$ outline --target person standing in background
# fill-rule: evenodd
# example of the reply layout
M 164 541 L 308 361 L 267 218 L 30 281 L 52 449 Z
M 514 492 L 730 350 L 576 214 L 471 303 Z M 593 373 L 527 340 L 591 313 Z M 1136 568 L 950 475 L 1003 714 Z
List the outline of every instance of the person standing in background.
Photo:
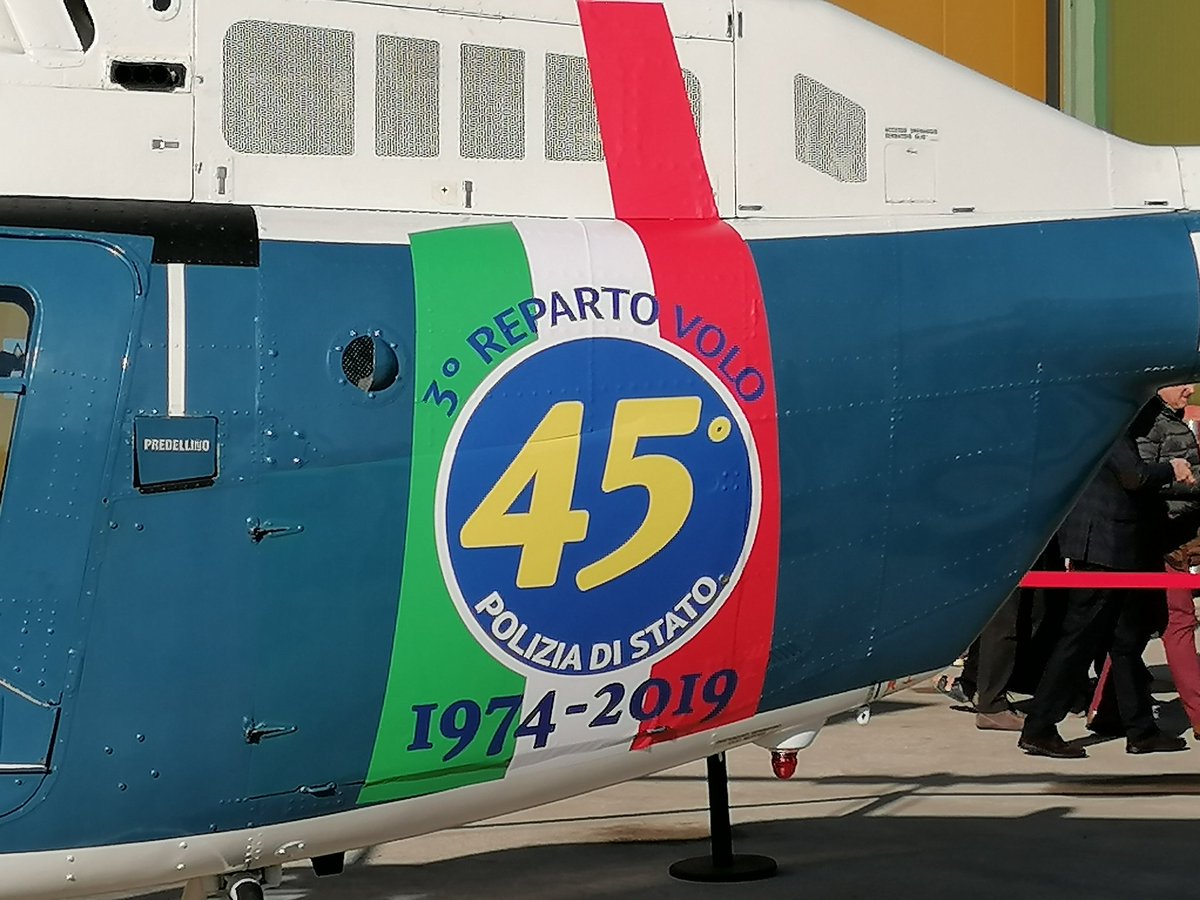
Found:
M 1066 609 L 1062 627 L 1027 712 L 1018 747 L 1029 754 L 1065 759 L 1087 757 L 1084 747 L 1064 742 L 1056 727 L 1069 712 L 1089 665 L 1111 636 L 1112 679 L 1119 715 L 1127 737 L 1126 752 L 1143 753 L 1184 750 L 1187 742 L 1160 732 L 1153 717 L 1149 685 L 1138 673 L 1147 636 L 1143 611 L 1146 603 L 1132 591 L 1109 588 L 1073 588 L 1066 591 Z M 1157 399 L 1143 408 L 1112 448 L 1058 532 L 1059 549 L 1077 571 L 1143 571 L 1151 562 L 1160 566 L 1166 511 L 1156 492 L 1173 482 L 1196 483 L 1192 468 L 1184 459 L 1147 463 L 1140 457 L 1135 438 L 1147 435 L 1159 408 Z M 1162 505 L 1161 516 L 1149 514 L 1149 503 Z
M 1037 590 L 1019 588 L 1012 593 L 972 644 L 965 659 L 961 685 L 972 690 L 976 714 L 975 723 L 979 730 L 1002 731 L 1022 731 L 1025 716 L 1011 704 L 1009 693 L 1014 679 L 1019 657 L 1036 653 L 1035 640 L 1044 615 L 1039 607 L 1044 601 Z M 1056 541 L 1053 537 L 1031 569 L 1036 570 L 1061 570 L 1062 560 Z
M 1196 618 L 1192 590 L 1188 588 L 1175 588 L 1166 590 L 1167 622 L 1162 638 L 1171 675 L 1196 739 L 1200 741 L 1200 659 L 1197 655 L 1195 640 Z M 1195 385 L 1186 384 L 1160 389 L 1158 395 L 1161 407 L 1149 432 L 1138 440 L 1139 454 L 1148 463 L 1157 463 L 1175 458 L 1185 459 L 1200 480 L 1200 450 L 1196 437 L 1182 418 Z M 1169 518 L 1168 543 L 1164 550 L 1167 572 L 1186 572 L 1200 561 L 1200 486 L 1174 482 L 1161 492 L 1167 501 Z

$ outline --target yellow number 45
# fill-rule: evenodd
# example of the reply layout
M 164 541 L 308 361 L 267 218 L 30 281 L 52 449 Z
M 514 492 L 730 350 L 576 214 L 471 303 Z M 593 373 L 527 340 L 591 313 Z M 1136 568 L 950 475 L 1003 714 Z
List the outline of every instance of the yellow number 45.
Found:
M 584 405 L 577 401 L 557 403 L 546 415 L 504 473 L 461 528 L 460 539 L 464 548 L 522 547 L 516 581 L 517 587 L 524 588 L 549 587 L 556 583 L 565 544 L 584 541 L 588 532 L 589 512 L 571 509 L 580 449 Z M 528 513 L 513 513 L 509 511 L 531 481 L 533 485 Z
M 460 542 L 467 549 L 521 547 L 516 583 L 521 588 L 550 587 L 557 583 L 565 545 L 587 539 L 590 513 L 572 508 L 580 452 L 584 406 L 580 401 L 566 401 L 551 408 L 510 465 L 460 530 Z M 699 397 L 626 399 L 617 402 L 602 485 L 603 492 L 610 493 L 629 487 L 644 487 L 648 496 L 647 514 L 632 536 L 604 558 L 580 570 L 575 580 L 580 591 L 592 590 L 617 579 L 651 559 L 679 534 L 691 512 L 695 495 L 689 470 L 677 459 L 659 454 L 636 455 L 638 443 L 642 438 L 688 436 L 700 426 L 701 402 Z M 532 481 L 532 493 L 528 513 L 514 513 L 509 511 Z

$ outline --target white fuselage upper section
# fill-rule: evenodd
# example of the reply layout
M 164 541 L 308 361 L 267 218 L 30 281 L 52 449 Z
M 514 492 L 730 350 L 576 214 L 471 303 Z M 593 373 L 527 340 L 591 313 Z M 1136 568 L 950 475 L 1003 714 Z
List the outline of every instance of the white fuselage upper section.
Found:
M 178 0 L 162 13 L 149 1 L 89 0 L 95 37 L 70 19 L 63 0 L 0 0 L 0 102 L 7 137 L 0 145 L 0 194 L 208 201 L 286 208 L 372 210 L 491 216 L 610 217 L 613 209 L 575 0 Z M 768 219 L 976 215 L 1020 218 L 1036 210 L 1061 213 L 1184 208 L 1186 182 L 1200 181 L 1200 168 L 1188 151 L 1135 145 L 1107 135 L 820 0 L 665 0 L 712 182 L 723 218 Z M 113 82 L 113 62 L 167 62 L 187 68 L 182 87 L 169 91 L 136 90 Z

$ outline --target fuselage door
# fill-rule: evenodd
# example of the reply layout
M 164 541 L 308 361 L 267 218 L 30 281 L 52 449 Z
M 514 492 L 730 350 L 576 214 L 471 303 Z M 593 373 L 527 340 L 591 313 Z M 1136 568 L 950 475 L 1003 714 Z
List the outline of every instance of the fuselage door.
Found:
M 699 135 L 705 163 L 721 218 L 732 218 L 735 214 L 735 196 L 733 42 L 702 39 L 677 39 L 675 43 L 693 116 Z
M 34 775 L 53 766 L 51 745 L 71 679 L 82 659 L 83 623 L 89 613 L 86 588 L 93 540 L 104 514 L 104 496 L 114 453 L 116 411 L 134 302 L 141 290 L 136 269 L 110 247 L 94 242 L 0 237 L 0 700 L 0 816 L 22 805 L 41 781 Z

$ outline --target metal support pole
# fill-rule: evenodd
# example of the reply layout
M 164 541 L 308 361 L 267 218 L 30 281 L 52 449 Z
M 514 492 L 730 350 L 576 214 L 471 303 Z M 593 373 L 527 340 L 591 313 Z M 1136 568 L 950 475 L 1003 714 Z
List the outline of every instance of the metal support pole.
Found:
M 708 757 L 706 761 L 709 802 L 712 862 L 715 867 L 731 867 L 734 859 L 729 801 L 727 764 L 724 753 Z
M 764 879 L 777 874 L 777 864 L 773 858 L 755 855 L 737 855 L 733 851 L 728 785 L 728 776 L 725 753 L 707 757 L 707 778 L 709 798 L 711 844 L 711 856 L 690 858 L 673 864 L 668 871 L 673 877 L 683 880 L 699 882 L 737 882 Z

